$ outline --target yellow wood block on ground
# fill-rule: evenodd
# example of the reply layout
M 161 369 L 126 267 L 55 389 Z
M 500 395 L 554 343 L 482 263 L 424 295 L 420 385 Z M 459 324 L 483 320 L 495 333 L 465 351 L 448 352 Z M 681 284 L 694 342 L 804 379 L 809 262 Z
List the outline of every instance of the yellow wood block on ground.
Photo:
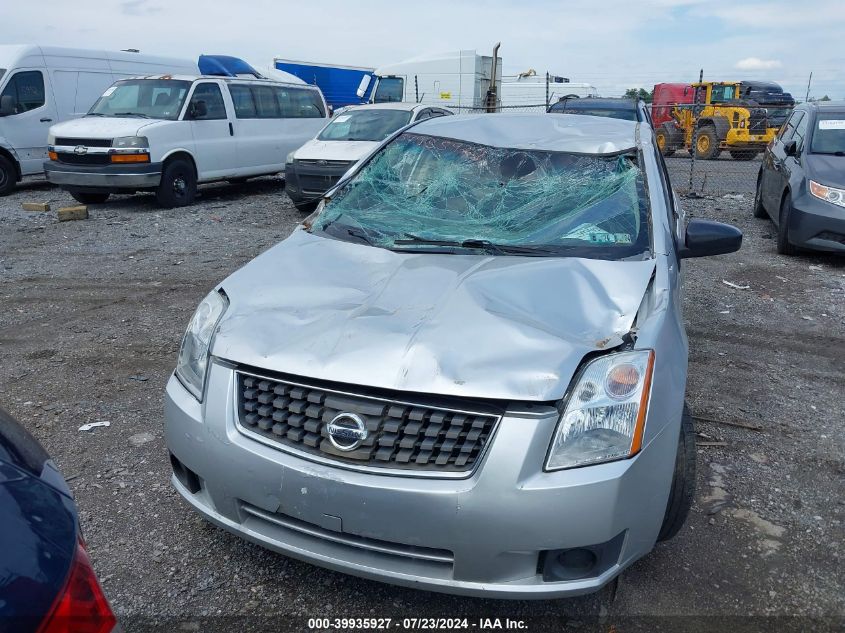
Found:
M 57 212 L 59 221 L 79 220 L 88 219 L 88 213 L 87 206 L 83 205 L 60 208 Z
M 22 209 L 26 211 L 32 211 L 45 212 L 50 211 L 50 207 L 49 203 L 38 203 L 26 202 L 22 204 Z

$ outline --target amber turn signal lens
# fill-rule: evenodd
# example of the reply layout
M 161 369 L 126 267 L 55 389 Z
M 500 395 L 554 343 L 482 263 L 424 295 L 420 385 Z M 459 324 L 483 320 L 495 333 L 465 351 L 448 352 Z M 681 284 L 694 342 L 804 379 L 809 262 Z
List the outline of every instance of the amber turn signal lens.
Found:
M 49 151 L 48 154 L 49 159 L 53 161 L 58 161 L 58 157 L 56 152 L 52 151 Z
M 633 364 L 627 363 L 623 363 L 612 368 L 608 374 L 606 381 L 606 391 L 611 397 L 619 399 L 624 399 L 630 396 L 637 388 L 639 383 L 640 377 L 638 369 Z
M 150 162 L 150 158 L 149 154 L 111 154 L 111 163 L 145 163 Z

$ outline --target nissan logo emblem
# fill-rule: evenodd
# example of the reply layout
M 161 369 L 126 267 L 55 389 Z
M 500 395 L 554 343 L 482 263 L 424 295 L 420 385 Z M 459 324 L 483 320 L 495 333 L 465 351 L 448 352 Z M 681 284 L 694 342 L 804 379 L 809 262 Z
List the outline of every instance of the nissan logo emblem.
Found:
M 74 154 L 81 155 L 87 154 L 88 148 L 85 146 L 81 145 L 77 145 L 73 150 Z
M 336 449 L 346 452 L 355 450 L 360 446 L 368 436 L 368 432 L 365 423 L 360 416 L 352 413 L 340 413 L 331 420 L 327 426 L 327 431 L 329 440 Z

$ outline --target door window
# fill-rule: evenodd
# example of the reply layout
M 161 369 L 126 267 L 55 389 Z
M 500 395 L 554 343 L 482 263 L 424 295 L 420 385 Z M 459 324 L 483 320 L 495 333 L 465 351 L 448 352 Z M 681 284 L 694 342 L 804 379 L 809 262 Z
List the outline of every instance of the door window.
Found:
M 403 78 L 397 77 L 383 77 L 379 79 L 374 98 L 374 102 L 378 103 L 389 102 L 402 102 L 404 93 L 404 82 Z
M 800 111 L 795 111 L 782 128 L 779 134 L 779 139 L 783 142 L 791 140 L 799 120 L 803 117 L 804 113 Z
M 809 116 L 803 116 L 798 122 L 793 135 L 792 139 L 796 141 L 797 146 L 799 153 L 803 146 L 808 124 Z
M 197 116 L 191 117 L 195 120 L 218 120 L 227 118 L 225 106 L 219 86 L 215 83 L 200 83 L 196 87 L 189 103 L 188 111 L 191 112 L 198 103 L 204 102 L 206 113 L 201 116 Z
M 0 96 L 0 101 L 6 101 L 11 98 L 15 114 L 29 111 L 45 105 L 45 94 L 43 76 L 40 71 L 24 71 L 14 74 Z
M 258 118 L 281 118 L 281 114 L 279 104 L 277 100 L 275 88 L 271 86 L 252 86 L 251 89 L 255 100 Z
M 317 90 L 298 88 L 285 87 L 275 87 L 281 111 L 282 118 L 325 118 L 325 113 L 322 101 Z

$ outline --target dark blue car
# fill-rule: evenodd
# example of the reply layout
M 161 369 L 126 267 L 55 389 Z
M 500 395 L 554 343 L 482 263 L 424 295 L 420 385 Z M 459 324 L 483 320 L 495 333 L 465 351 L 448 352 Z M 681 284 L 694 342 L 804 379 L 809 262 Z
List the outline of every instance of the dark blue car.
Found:
M 754 206 L 754 216 L 760 218 L 770 217 L 778 227 L 777 248 L 779 253 L 790 255 L 798 248 L 845 253 L 845 102 L 806 102 L 797 106 L 765 152 L 758 177 Z
M 42 446 L 4 410 L 0 409 L 0 632 L 21 633 L 109 633 L 117 629 L 116 620 L 95 576 L 82 541 L 76 509 L 66 482 Z

